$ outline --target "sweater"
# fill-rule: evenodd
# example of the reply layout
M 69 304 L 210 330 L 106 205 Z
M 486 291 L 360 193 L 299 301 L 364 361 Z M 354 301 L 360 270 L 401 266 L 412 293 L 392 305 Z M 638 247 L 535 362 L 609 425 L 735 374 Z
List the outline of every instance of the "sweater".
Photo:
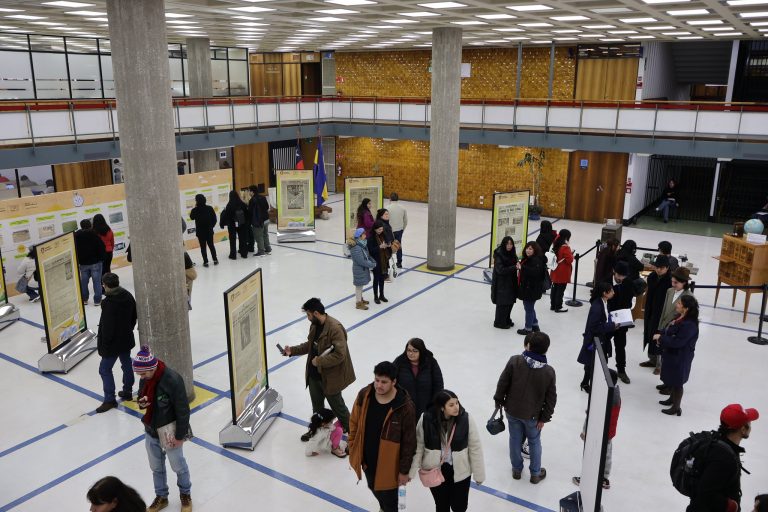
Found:
M 399 204 L 399 201 L 393 201 L 389 203 L 388 209 L 390 216 L 389 224 L 394 232 L 403 231 L 406 229 L 408 221 L 407 210 Z
M 17 270 L 19 274 L 25 276 L 27 279 L 27 286 L 33 288 L 39 288 L 39 284 L 34 277 L 36 266 L 35 260 L 29 257 L 25 257 L 19 265 Z

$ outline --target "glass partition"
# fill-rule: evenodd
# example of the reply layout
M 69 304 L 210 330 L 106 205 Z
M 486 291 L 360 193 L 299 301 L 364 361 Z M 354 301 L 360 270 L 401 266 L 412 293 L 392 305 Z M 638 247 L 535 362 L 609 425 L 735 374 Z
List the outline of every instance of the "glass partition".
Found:
M 32 73 L 30 60 L 28 52 L 8 51 L 4 51 L 0 49 L 0 62 L 5 63 L 0 68 L 3 72 L 0 72 L 0 99 L 6 100 L 23 99 L 34 99 L 34 94 Z
M 32 56 L 35 78 L 37 97 L 43 99 L 71 98 L 69 87 L 69 81 L 67 70 L 66 57 L 64 53 L 48 53 L 32 52 Z
M 68 54 L 70 77 L 70 81 L 73 98 L 102 98 L 102 88 L 100 76 L 99 56 L 94 54 Z
M 227 60 L 211 60 L 212 69 L 213 89 L 213 96 L 216 97 L 229 96 L 229 85 L 227 65 Z

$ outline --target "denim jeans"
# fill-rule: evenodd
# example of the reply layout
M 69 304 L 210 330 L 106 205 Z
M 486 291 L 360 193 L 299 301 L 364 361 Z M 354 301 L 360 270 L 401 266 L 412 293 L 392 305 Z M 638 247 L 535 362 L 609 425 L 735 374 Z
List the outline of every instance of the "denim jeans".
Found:
M 113 368 L 117 360 L 120 360 L 123 375 L 122 382 L 122 391 L 131 392 L 135 379 L 132 367 L 132 363 L 130 351 L 120 353 L 118 356 L 106 357 L 102 357 L 99 367 L 99 373 L 102 379 L 104 394 L 104 402 L 111 402 L 116 401 L 115 388 L 115 382 L 113 372 Z
M 660 204 L 657 209 L 657 210 L 662 212 L 664 220 L 667 221 L 669 220 L 669 214 L 672 209 L 676 207 L 676 203 L 674 200 L 664 199 Z
M 536 301 L 530 300 L 523 300 L 523 304 L 525 312 L 525 330 L 531 330 L 533 326 L 539 326 L 538 321 L 534 307 Z
M 95 304 L 99 304 L 102 296 L 102 285 L 101 281 L 102 275 L 102 262 L 89 265 L 79 265 L 81 296 L 83 302 L 87 302 L 89 298 L 89 294 L 88 283 L 91 278 L 93 279 L 94 301 Z
M 30 300 L 37 298 L 39 295 L 39 288 L 35 288 L 33 287 L 27 286 L 26 292 L 25 292 L 28 296 Z
M 542 450 L 540 436 L 540 430 L 536 427 L 538 420 L 534 419 L 525 420 L 516 418 L 506 414 L 509 426 L 509 448 L 510 460 L 514 471 L 522 471 L 524 462 L 522 454 L 523 435 L 527 439 L 529 444 L 530 462 L 529 467 L 531 476 L 539 476 L 541 469 L 541 462 Z
M 159 439 L 153 437 L 145 432 L 145 444 L 148 456 L 150 467 L 153 473 L 153 479 L 155 494 L 156 496 L 167 497 L 169 493 L 166 471 L 165 460 L 167 456 L 172 470 L 176 473 L 179 490 L 181 494 L 191 494 L 191 481 L 189 469 L 183 454 L 183 445 L 177 448 L 171 449 L 164 453 L 160 445 Z

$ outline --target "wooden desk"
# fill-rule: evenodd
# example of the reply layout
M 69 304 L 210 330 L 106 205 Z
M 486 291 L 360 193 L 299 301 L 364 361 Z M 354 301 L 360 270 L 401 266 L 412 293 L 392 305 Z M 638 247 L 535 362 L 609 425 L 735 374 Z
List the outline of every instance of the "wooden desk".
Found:
M 716 307 L 722 283 L 731 286 L 761 286 L 768 282 L 768 244 L 757 244 L 747 243 L 745 238 L 736 237 L 726 234 L 723 238 L 720 255 L 713 257 L 719 261 L 717 286 L 714 304 Z M 743 312 L 743 323 L 746 321 L 750 298 L 753 293 L 763 293 L 759 289 L 749 289 L 744 291 L 746 295 Z M 732 307 L 735 303 L 737 290 L 733 289 Z

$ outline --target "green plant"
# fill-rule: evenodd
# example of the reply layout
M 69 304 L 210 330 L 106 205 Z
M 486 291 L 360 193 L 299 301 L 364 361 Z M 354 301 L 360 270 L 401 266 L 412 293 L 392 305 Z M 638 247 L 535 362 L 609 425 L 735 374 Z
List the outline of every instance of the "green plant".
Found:
M 533 213 L 532 207 L 534 206 L 538 207 L 539 203 L 539 195 L 541 180 L 543 173 L 543 167 L 546 157 L 544 150 L 540 149 L 537 156 L 527 147 L 524 156 L 517 162 L 517 166 L 521 168 L 527 168 L 531 174 L 532 184 L 532 188 L 531 193 L 534 199 L 533 205 L 529 208 L 529 212 Z M 541 212 L 540 206 L 539 208 L 539 214 Z
M 543 211 L 543 209 L 540 205 L 536 204 L 537 205 L 530 205 L 528 209 L 529 216 L 530 215 L 541 215 Z

